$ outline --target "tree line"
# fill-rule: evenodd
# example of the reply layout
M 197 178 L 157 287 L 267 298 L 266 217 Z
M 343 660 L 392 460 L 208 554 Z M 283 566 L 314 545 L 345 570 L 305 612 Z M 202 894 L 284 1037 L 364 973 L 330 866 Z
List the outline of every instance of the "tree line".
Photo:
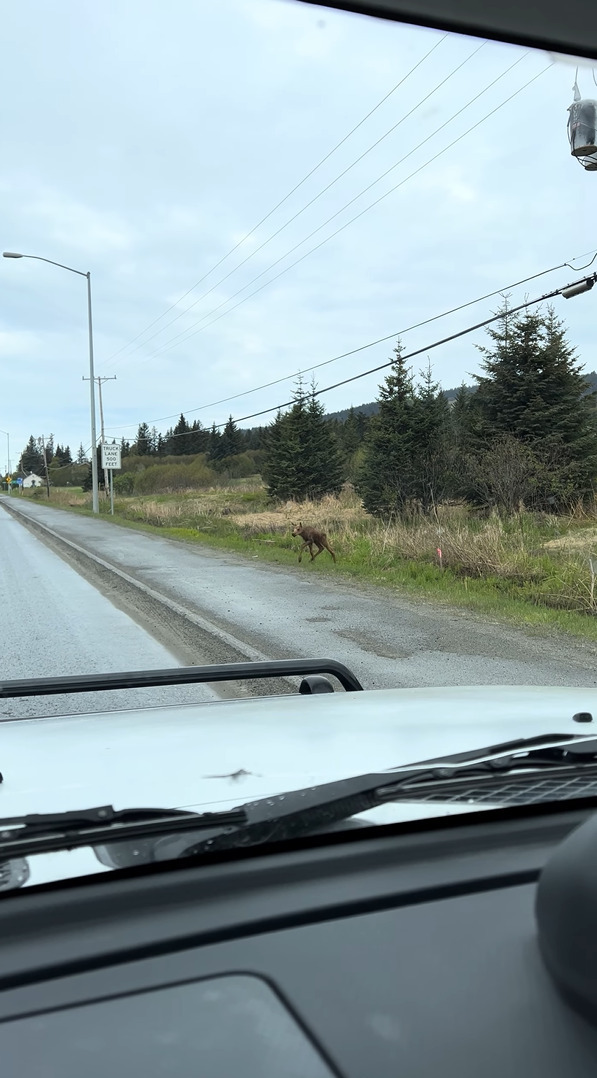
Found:
M 349 412 L 343 424 L 326 422 L 314 386 L 309 393 L 299 383 L 291 409 L 278 417 L 266 434 L 268 452 L 264 475 L 270 494 L 280 498 L 317 496 L 337 491 L 348 474 L 368 511 L 387 520 L 414 508 L 426 514 L 445 499 L 462 499 L 474 505 L 515 513 L 521 507 L 554 512 L 564 510 L 580 500 L 594 500 L 597 473 L 597 415 L 595 394 L 553 308 L 512 314 L 504 299 L 496 325 L 487 329 L 488 343 L 478 346 L 482 358 L 474 392 L 464 384 L 451 402 L 435 381 L 430 363 L 416 380 L 404 357 L 402 343 L 397 341 L 388 375 L 379 390 L 376 413 L 367 417 Z
M 477 345 L 481 356 L 480 373 L 450 396 L 435 381 L 431 364 L 416 375 L 407 363 L 401 341 L 396 342 L 388 375 L 380 387 L 376 405 L 327 416 L 314 383 L 307 387 L 300 378 L 294 388 L 292 405 L 267 426 L 239 430 L 231 416 L 223 429 L 203 427 L 199 421 L 188 422 L 184 415 L 164 435 L 142 422 L 133 441 L 121 441 L 122 455 L 129 458 L 132 472 L 174 457 L 194 456 L 206 461 L 207 475 L 224 470 L 245 455 L 245 465 L 260 471 L 272 498 L 301 500 L 339 491 L 345 480 L 351 480 L 369 512 L 386 519 L 414 508 L 426 514 L 445 499 L 462 499 L 474 505 L 515 512 L 520 506 L 558 512 L 576 501 L 593 498 L 597 467 L 597 424 L 596 395 L 552 307 L 512 314 L 505 298 L 484 345 Z M 74 463 L 68 446 L 55 446 L 52 435 L 44 444 L 50 470 L 87 462 L 82 445 Z M 44 475 L 41 440 L 31 437 L 21 457 L 22 469 Z

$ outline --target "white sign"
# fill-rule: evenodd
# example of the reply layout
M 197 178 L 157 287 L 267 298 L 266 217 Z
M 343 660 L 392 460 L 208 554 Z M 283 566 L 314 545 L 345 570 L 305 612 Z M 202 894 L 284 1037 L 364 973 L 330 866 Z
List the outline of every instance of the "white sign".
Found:
M 103 469 L 110 470 L 116 470 L 121 469 L 121 448 L 118 444 L 110 445 L 102 443 L 101 465 Z

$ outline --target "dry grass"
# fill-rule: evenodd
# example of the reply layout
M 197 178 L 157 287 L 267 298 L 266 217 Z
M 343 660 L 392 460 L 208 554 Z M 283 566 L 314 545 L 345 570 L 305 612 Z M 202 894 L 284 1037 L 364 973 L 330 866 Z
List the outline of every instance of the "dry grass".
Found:
M 597 527 L 585 527 L 547 541 L 544 545 L 546 550 L 575 551 L 581 553 L 591 554 L 597 547 Z
M 253 512 L 244 509 L 240 512 L 230 512 L 230 520 L 245 531 L 255 533 L 267 531 L 274 533 L 290 532 L 294 524 L 300 521 L 305 524 L 310 524 L 325 532 L 345 532 L 350 529 L 350 524 L 363 523 L 371 519 L 363 508 L 360 500 L 348 484 L 339 496 L 328 495 L 317 502 L 307 500 L 301 503 L 290 500 L 276 508 Z
M 596 586 L 589 555 L 597 566 L 597 528 L 594 517 L 573 513 L 568 519 L 526 514 L 505 521 L 497 515 L 481 518 L 464 505 L 441 505 L 432 519 L 415 515 L 386 524 L 368 515 L 354 491 L 348 483 L 338 496 L 328 496 L 319 501 L 289 502 L 276 506 L 268 503 L 263 485 L 253 478 L 221 487 L 172 494 L 120 497 L 116 498 L 116 516 L 139 524 L 171 530 L 184 539 L 202 536 L 241 551 L 269 551 L 268 556 L 283 560 L 295 555 L 296 541 L 291 538 L 292 524 L 300 521 L 326 531 L 342 568 L 362 578 L 406 580 L 424 590 L 442 590 L 444 594 L 474 585 L 508 601 L 513 598 L 538 607 L 597 614 Z M 53 489 L 49 504 L 90 511 L 90 494 Z M 108 499 L 100 498 L 102 514 L 109 510 Z M 45 500 L 45 492 L 35 491 L 35 500 Z

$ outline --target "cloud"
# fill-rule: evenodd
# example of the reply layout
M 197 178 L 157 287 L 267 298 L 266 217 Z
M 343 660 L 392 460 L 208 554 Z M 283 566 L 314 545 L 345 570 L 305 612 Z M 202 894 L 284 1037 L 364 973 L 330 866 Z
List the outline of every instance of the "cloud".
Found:
M 44 256 L 92 273 L 97 372 L 119 376 L 105 391 L 106 424 L 117 426 L 190 410 L 338 355 L 590 249 L 596 180 L 570 160 L 565 130 L 571 71 L 559 64 L 442 156 L 439 151 L 548 62 L 534 53 L 421 150 L 410 152 L 523 52 L 493 42 L 469 60 L 476 43 L 450 35 L 408 76 L 442 34 L 277 0 L 222 0 L 213 6 L 188 0 L 105 0 L 97 6 L 22 0 L 6 9 L 0 92 L 11 105 L 1 117 L 3 246 Z M 87 345 L 84 283 L 50 266 L 0 262 L 2 309 L 0 348 L 10 393 L 11 445 L 53 428 L 57 440 L 88 445 Z M 287 398 L 290 381 L 197 414 L 206 425 L 274 405 Z M 431 353 L 437 377 L 453 386 L 478 362 L 471 338 Z M 322 386 L 383 362 L 391 352 L 392 340 L 328 366 L 315 375 Z M 572 342 L 592 366 L 592 303 L 590 295 L 564 307 Z M 495 303 L 491 301 L 406 335 L 408 347 L 420 347 L 489 313 Z M 330 410 L 373 398 L 380 376 L 369 376 L 323 398 Z M 283 199 L 281 207 L 228 258 L 228 252 Z M 568 281 L 571 271 L 538 280 L 539 291 Z M 163 312 L 201 281 L 172 312 Z M 313 198 L 313 203 L 282 229 Z

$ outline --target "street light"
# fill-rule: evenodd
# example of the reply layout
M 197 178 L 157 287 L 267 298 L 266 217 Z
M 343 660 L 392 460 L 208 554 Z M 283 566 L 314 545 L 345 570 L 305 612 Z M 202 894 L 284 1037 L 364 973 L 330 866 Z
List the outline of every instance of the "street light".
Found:
M 7 438 L 7 474 L 11 474 L 10 455 L 10 447 L 9 432 L 0 429 L 0 433 L 5 435 Z
M 92 455 L 91 459 L 92 469 L 92 507 L 94 513 L 99 513 L 99 496 L 96 439 L 95 385 L 94 368 L 92 317 L 91 290 L 91 278 L 90 271 L 84 272 L 43 257 L 11 252 L 3 252 L 3 258 L 28 258 L 42 261 L 87 278 L 87 295 L 89 348 L 90 386 L 91 429 Z

